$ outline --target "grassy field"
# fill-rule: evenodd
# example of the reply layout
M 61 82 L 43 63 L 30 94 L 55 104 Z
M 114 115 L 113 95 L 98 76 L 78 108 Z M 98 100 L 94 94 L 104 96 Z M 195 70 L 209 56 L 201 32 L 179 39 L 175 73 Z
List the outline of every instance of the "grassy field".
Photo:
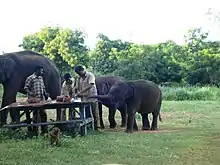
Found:
M 8 138 L 2 133 L 0 133 L 0 164 L 12 164 L 31 165 L 35 164 L 42 165 L 47 165 L 51 164 L 56 165 L 90 165 L 113 164 L 136 165 L 218 165 L 220 161 L 219 153 L 220 151 L 220 102 L 216 96 L 216 101 L 165 101 L 163 102 L 161 114 L 162 114 L 163 122 L 158 122 L 159 130 L 154 132 L 150 131 L 141 132 L 141 131 L 131 134 L 124 133 L 124 129 L 117 127 L 117 129 L 113 130 L 106 128 L 102 133 L 94 132 L 85 137 L 81 137 L 71 138 L 66 136 L 61 139 L 62 143 L 60 147 L 48 147 L 49 140 L 41 138 L 37 139 L 20 140 Z M 108 127 L 107 114 L 105 110 L 105 115 L 106 127 Z M 117 123 L 120 124 L 120 117 L 117 111 Z M 141 121 L 139 118 L 138 123 L 141 129 Z
M 104 132 L 98 133 L 93 133 L 88 136 L 84 137 L 69 138 L 67 137 L 63 138 L 61 147 L 48 147 L 48 141 L 42 138 L 31 140 L 14 140 L 1 137 L 2 139 L 0 143 L 0 160 L 6 164 L 17 164 L 28 165 L 37 164 L 48 165 L 52 163 L 54 165 L 64 164 L 87 165 L 95 165 L 113 163 L 132 165 L 181 165 L 185 164 L 192 165 L 215 165 L 219 164 L 220 160 L 219 154 L 220 150 L 220 126 L 220 104 L 216 101 L 164 101 L 162 109 L 163 122 L 159 122 L 159 131 L 155 132 L 142 132 L 142 131 L 132 134 L 127 134 L 119 128 L 111 131 L 107 128 Z M 117 122 L 121 121 L 117 113 Z

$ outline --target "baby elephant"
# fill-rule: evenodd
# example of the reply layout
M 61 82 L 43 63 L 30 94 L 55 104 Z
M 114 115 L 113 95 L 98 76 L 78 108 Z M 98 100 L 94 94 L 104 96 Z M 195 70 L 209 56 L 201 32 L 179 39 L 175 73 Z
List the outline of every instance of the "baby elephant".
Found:
M 127 121 L 127 125 L 126 132 L 131 134 L 134 130 L 138 130 L 137 124 L 135 118 L 135 116 L 136 112 L 140 113 L 142 117 L 142 130 L 156 130 L 157 128 L 157 122 L 158 116 L 161 121 L 163 120 L 162 119 L 160 115 L 160 111 L 162 102 L 162 92 L 160 89 L 154 82 L 145 80 L 137 80 L 133 81 L 119 81 L 114 84 L 106 95 L 102 95 L 92 96 L 105 103 L 109 103 L 113 104 L 116 108 L 120 107 L 123 105 L 127 105 L 127 115 L 128 113 Z M 151 128 L 149 123 L 148 116 L 149 113 L 152 113 L 153 117 Z

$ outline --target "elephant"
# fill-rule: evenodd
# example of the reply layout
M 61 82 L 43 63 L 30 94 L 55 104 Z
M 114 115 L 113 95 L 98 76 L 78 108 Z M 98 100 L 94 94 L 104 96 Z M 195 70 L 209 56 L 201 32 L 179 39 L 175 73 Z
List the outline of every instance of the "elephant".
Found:
M 120 77 L 116 76 L 98 76 L 100 77 L 96 77 L 96 83 L 97 91 L 98 95 L 104 95 L 108 94 L 109 91 L 112 85 L 118 81 L 123 80 Z M 108 118 L 110 124 L 110 128 L 115 128 L 117 124 L 115 120 L 115 116 L 116 110 L 113 105 L 104 102 L 103 105 L 107 107 L 109 109 L 109 113 Z M 125 127 L 126 125 L 126 108 L 125 106 L 121 106 L 117 108 L 120 112 L 121 116 L 121 127 Z M 103 103 L 99 102 L 99 108 L 100 124 L 101 128 L 104 128 L 104 125 L 102 115 L 102 104 Z
M 162 102 L 162 92 L 160 89 L 154 82 L 146 80 L 140 79 L 141 80 L 125 81 L 119 81 L 114 84 L 106 95 L 101 95 L 91 96 L 92 98 L 96 98 L 101 101 L 105 103 L 110 103 L 114 105 L 116 109 L 117 108 L 123 105 L 127 105 L 127 109 L 126 114 L 128 115 L 127 118 L 127 123 L 126 130 L 124 130 L 128 133 L 133 133 L 133 131 L 138 131 L 138 129 L 135 117 L 136 112 L 138 112 L 142 117 L 142 130 L 157 130 L 157 120 L 159 115 L 159 120 L 162 121 L 162 119 L 160 113 L 161 106 Z M 152 113 L 153 117 L 151 128 L 150 127 L 148 116 L 149 113 Z
M 48 58 L 42 55 L 32 51 L 28 51 L 24 50 L 26 51 L 20 51 L 16 52 L 6 53 L 0 56 L 0 82 L 3 86 L 4 92 L 3 91 L 2 103 L 1 108 L 2 108 L 14 102 L 16 102 L 16 96 L 18 92 L 23 94 L 27 94 L 24 90 L 25 80 L 26 82 L 27 77 L 33 74 L 35 68 L 39 65 L 43 66 L 44 70 L 43 81 L 44 79 L 45 88 L 46 90 L 49 94 L 50 98 L 54 100 L 58 96 L 60 95 L 61 91 L 61 80 L 59 71 L 54 63 Z M 1 114 L 1 125 L 6 123 L 8 112 L 2 111 Z M 15 122 L 15 113 L 10 112 L 10 117 L 11 115 L 12 122 Z

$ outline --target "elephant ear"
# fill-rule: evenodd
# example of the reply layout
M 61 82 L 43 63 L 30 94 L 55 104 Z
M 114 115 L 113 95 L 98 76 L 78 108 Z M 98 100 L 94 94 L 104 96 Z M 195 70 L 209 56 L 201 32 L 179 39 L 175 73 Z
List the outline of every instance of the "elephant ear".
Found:
M 0 67 L 4 72 L 7 78 L 10 78 L 15 68 L 15 63 L 12 59 L 6 58 L 2 58 L 4 59 L 0 59 Z
M 126 99 L 128 100 L 134 97 L 135 89 L 135 88 L 132 84 L 128 83 L 127 82 L 128 88 L 126 95 Z
M 97 87 L 99 93 L 97 94 L 102 95 L 107 95 L 109 90 L 107 84 L 108 83 L 103 82 L 98 86 Z

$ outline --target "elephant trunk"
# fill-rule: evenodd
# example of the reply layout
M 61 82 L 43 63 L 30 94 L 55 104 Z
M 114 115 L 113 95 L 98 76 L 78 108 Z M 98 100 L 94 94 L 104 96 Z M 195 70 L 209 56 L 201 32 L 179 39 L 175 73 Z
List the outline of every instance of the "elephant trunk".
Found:
M 106 102 L 110 102 L 111 98 L 111 96 L 107 95 L 95 95 L 88 98 L 95 98 L 99 100 L 99 101 Z

